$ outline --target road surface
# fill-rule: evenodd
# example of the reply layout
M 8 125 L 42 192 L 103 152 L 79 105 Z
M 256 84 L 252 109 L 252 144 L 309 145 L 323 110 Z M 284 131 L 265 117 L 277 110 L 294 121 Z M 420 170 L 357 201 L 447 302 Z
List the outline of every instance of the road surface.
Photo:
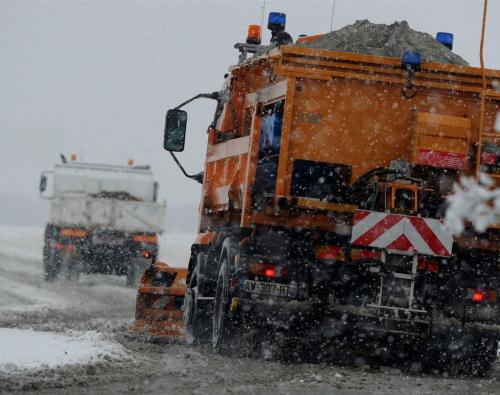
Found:
M 305 394 L 407 394 L 500 394 L 500 369 L 496 366 L 490 377 L 483 379 L 471 379 L 453 378 L 430 374 L 414 376 L 404 375 L 399 369 L 384 367 L 374 373 L 365 367 L 357 368 L 337 365 L 288 363 L 240 355 L 234 356 L 222 356 L 215 353 L 207 346 L 195 348 L 179 344 L 150 344 L 131 341 L 124 336 L 127 326 L 133 319 L 136 291 L 125 287 L 125 278 L 117 276 L 83 275 L 77 283 L 59 280 L 47 285 L 43 280 L 40 257 L 41 245 L 41 229 L 0 228 L 0 328 L 15 328 L 54 333 L 76 337 L 91 333 L 119 351 L 114 357 L 98 355 L 94 362 L 57 366 L 42 366 L 26 369 L 2 369 L 0 354 L 0 392 L 55 394 L 104 394 L 119 393 L 142 394 Z

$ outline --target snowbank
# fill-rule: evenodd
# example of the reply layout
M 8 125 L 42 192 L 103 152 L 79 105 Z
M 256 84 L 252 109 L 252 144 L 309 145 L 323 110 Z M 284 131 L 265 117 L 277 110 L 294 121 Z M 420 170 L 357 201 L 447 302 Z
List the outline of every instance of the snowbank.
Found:
M 69 332 L 65 334 L 28 330 L 0 328 L 0 391 L 35 391 L 52 388 L 60 388 L 77 385 L 84 386 L 108 380 L 108 376 L 110 372 L 127 370 L 136 365 L 137 361 L 123 346 L 112 340 L 106 340 L 105 336 L 94 332 Z
M 470 222 L 477 231 L 482 232 L 489 226 L 499 223 L 500 219 L 500 188 L 492 188 L 494 184 L 493 180 L 485 174 L 481 174 L 480 183 L 476 182 L 475 178 L 471 177 L 462 177 L 459 184 L 455 184 L 453 194 L 448 198 L 449 206 L 446 213 L 446 224 L 453 234 L 459 234 L 464 230 L 466 222 Z
M 43 242 L 44 228 L 40 226 L 19 226 L 0 224 L 0 254 L 11 257 L 33 260 L 34 261 L 41 261 L 42 257 Z
M 0 224 L 0 254 L 9 257 L 33 261 L 40 262 L 39 271 L 41 272 L 42 268 L 41 263 L 42 257 L 44 228 L 41 226 L 19 226 Z M 194 232 L 184 233 L 180 233 L 172 230 L 168 230 L 159 237 L 160 249 L 160 259 L 174 266 L 187 266 L 190 254 L 190 248 L 196 236 Z M 9 264 L 6 259 L 0 265 L 5 265 Z
M 70 365 L 95 363 L 101 360 L 113 360 L 130 359 L 122 345 L 103 340 L 102 335 L 92 332 L 71 335 L 66 335 L 50 332 L 43 332 L 20 329 L 0 328 L 0 372 L 12 372 L 29 369 L 51 368 Z

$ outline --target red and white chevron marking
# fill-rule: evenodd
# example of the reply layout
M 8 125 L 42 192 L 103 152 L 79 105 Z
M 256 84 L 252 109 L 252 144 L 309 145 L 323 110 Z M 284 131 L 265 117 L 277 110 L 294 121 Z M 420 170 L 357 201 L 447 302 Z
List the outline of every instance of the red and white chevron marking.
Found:
M 353 221 L 351 240 L 351 244 L 355 245 L 380 248 L 410 252 L 414 252 L 426 255 L 445 256 L 450 256 L 452 251 L 453 239 L 451 235 L 446 229 L 441 221 L 434 219 L 388 213 L 367 211 L 365 210 L 356 210 Z

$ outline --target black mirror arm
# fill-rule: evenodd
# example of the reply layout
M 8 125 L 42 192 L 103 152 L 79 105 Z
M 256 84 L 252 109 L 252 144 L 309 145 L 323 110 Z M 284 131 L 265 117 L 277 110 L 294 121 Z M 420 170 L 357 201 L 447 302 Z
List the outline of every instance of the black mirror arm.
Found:
M 169 151 L 176 164 L 177 164 L 181 171 L 186 177 L 194 180 L 201 184 L 203 184 L 203 172 L 201 172 L 197 174 L 191 175 L 187 173 L 175 155 L 172 151 Z
M 191 102 L 200 98 L 204 98 L 216 100 L 218 101 L 221 100 L 222 94 L 222 92 L 213 92 L 211 93 L 200 93 L 175 107 L 175 109 L 180 109 Z
M 223 102 L 225 100 L 225 96 L 224 91 L 216 91 L 218 92 L 206 93 L 202 93 L 198 94 L 175 107 L 176 111 L 180 109 L 191 102 L 200 98 L 204 98 L 216 100 L 218 104 Z M 186 177 L 194 180 L 201 184 L 203 184 L 204 173 L 202 172 L 192 175 L 188 174 L 183 167 L 172 151 L 169 151 L 176 164 L 177 164 L 181 171 Z

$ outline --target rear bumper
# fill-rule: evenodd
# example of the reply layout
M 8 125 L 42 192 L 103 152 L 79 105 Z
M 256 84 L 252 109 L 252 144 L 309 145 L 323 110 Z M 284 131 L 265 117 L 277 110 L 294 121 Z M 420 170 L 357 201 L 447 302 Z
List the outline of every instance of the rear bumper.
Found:
M 325 338 L 334 338 L 355 333 L 363 337 L 383 338 L 389 335 L 424 339 L 435 338 L 439 339 L 460 338 L 469 336 L 496 339 L 500 340 L 500 325 L 486 321 L 464 322 L 458 319 L 442 316 L 435 318 L 422 316 L 407 319 L 403 318 L 380 316 L 362 307 L 352 306 L 338 306 L 324 314 L 326 319 L 320 321 L 321 333 Z
M 231 311 L 245 320 L 248 320 L 255 324 L 269 325 L 286 328 L 310 322 L 313 315 L 313 306 L 311 302 L 306 300 L 302 301 L 294 300 L 285 300 L 266 298 L 253 299 L 247 298 L 236 297 L 232 299 Z

